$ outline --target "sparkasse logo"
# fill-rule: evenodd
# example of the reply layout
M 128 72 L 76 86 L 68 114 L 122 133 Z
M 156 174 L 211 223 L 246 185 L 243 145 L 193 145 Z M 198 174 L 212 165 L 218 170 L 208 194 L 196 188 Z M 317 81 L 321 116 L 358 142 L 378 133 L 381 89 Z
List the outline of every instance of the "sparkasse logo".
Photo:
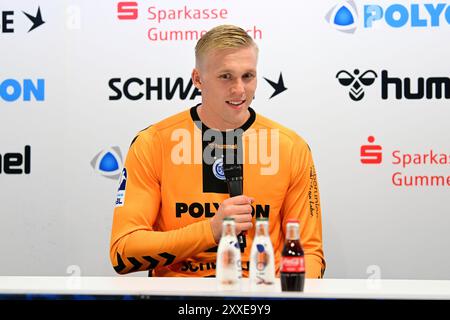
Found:
M 450 154 L 437 151 L 432 148 L 418 151 L 404 150 L 399 147 L 395 147 L 390 153 L 391 157 L 390 164 L 394 167 L 394 171 L 391 175 L 391 182 L 394 187 L 450 187 L 450 175 L 448 175 L 450 163 Z M 387 164 L 382 164 L 383 160 L 383 147 L 375 143 L 375 136 L 369 136 L 368 139 L 369 144 L 360 145 L 360 160 L 363 165 L 375 165 L 384 166 Z M 442 168 L 442 174 L 431 174 L 428 172 L 437 171 L 432 168 Z M 418 175 L 417 171 L 423 171 Z
M 121 24 L 127 24 L 139 21 L 145 22 L 145 33 L 148 41 L 152 43 L 163 42 L 198 41 L 209 29 L 206 25 L 215 24 L 213 25 L 227 24 L 231 14 L 230 10 L 227 6 L 227 2 L 208 2 L 208 5 L 199 4 L 191 1 L 181 5 L 173 2 L 169 2 L 159 5 L 151 2 L 123 1 L 119 1 L 115 8 L 117 12 L 117 18 Z M 251 23 L 251 18 L 248 26 L 243 28 L 253 39 L 262 39 L 264 32 L 260 27 Z M 140 22 L 139 27 L 143 26 Z
M 138 17 L 138 3 L 136 2 L 126 1 L 128 2 L 119 2 L 117 5 L 117 11 L 118 15 L 117 16 L 119 20 L 136 20 Z
M 382 146 L 380 145 L 374 145 L 375 139 L 373 136 L 369 136 L 368 139 L 369 145 L 362 145 L 360 149 L 360 159 L 361 163 L 366 164 L 380 164 L 382 161 Z

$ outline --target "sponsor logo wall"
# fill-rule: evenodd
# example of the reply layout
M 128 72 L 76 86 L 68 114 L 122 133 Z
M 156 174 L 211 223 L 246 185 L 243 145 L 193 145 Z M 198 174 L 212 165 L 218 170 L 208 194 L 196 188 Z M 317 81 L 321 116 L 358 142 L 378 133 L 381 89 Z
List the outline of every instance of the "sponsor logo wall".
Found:
M 130 143 L 139 131 L 168 116 L 201 102 L 201 93 L 193 86 L 190 76 L 194 63 L 194 47 L 198 39 L 211 27 L 221 24 L 240 24 L 259 45 L 258 87 L 252 106 L 258 112 L 293 129 L 307 141 L 313 153 L 322 205 L 324 244 L 327 266 L 325 278 L 367 278 L 376 264 L 382 278 L 419 279 L 449 279 L 450 260 L 445 253 L 450 240 L 447 229 L 450 224 L 450 125 L 450 62 L 445 57 L 450 56 L 450 1 L 348 1 L 330 0 L 314 2 L 230 1 L 118 1 L 58 3 L 48 0 L 20 2 L 7 0 L 0 7 L 0 39 L 3 51 L 0 66 L 0 187 L 2 207 L 0 211 L 0 240 L 9 244 L 5 252 L 10 262 L 0 266 L 0 275 L 67 275 L 73 265 L 79 266 L 82 276 L 104 276 L 116 274 L 109 260 L 109 239 L 114 207 L 122 205 L 126 195 L 127 172 L 123 167 Z M 213 215 L 219 204 L 209 207 L 194 203 L 177 203 L 177 214 L 196 214 Z M 223 176 L 222 162 L 214 163 L 214 175 Z M 254 213 L 263 217 L 269 210 L 256 207 Z

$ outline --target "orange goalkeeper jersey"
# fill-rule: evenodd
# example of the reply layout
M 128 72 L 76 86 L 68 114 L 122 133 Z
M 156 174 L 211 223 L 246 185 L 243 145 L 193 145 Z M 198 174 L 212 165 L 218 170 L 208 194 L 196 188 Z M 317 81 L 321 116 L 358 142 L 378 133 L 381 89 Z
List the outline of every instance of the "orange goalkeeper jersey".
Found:
M 200 121 L 196 107 L 187 110 L 170 117 L 141 131 L 133 141 L 127 155 L 120 183 L 114 212 L 110 248 L 110 256 L 114 269 L 120 274 L 149 270 L 155 276 L 215 276 L 217 244 L 214 239 L 209 219 L 214 216 L 222 201 L 229 197 L 222 165 L 226 149 L 236 149 L 239 144 L 242 149 L 241 156 L 243 172 L 243 194 L 256 199 L 252 205 L 253 226 L 257 217 L 267 217 L 269 221 L 269 231 L 275 254 L 275 263 L 277 274 L 285 237 L 285 227 L 287 219 L 299 219 L 301 242 L 305 252 L 306 276 L 310 278 L 319 278 L 323 276 L 325 265 L 322 243 L 322 228 L 320 200 L 316 174 L 310 149 L 304 140 L 294 132 L 269 119 L 257 114 L 249 107 L 250 117 L 244 125 L 234 132 L 241 131 L 230 144 L 224 133 L 206 128 Z M 246 235 L 247 245 L 242 255 L 243 276 L 249 276 L 249 255 L 254 233 L 254 226 Z

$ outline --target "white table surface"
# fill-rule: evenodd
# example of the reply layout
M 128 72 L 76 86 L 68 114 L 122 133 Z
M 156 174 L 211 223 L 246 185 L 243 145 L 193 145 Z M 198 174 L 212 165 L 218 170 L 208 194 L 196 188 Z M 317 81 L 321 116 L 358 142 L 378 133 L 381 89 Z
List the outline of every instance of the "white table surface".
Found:
M 235 292 L 216 290 L 216 278 L 152 278 L 119 276 L 115 277 L 25 277 L 4 276 L 0 278 L 0 294 L 55 294 L 78 295 L 129 295 L 160 296 L 241 297 L 290 298 L 303 298 L 326 299 L 332 298 L 349 299 L 405 299 L 450 300 L 450 280 L 385 280 L 363 279 L 306 279 L 304 292 L 281 292 L 279 278 L 276 290 L 269 292 L 250 292 L 247 278 L 242 279 L 242 290 Z

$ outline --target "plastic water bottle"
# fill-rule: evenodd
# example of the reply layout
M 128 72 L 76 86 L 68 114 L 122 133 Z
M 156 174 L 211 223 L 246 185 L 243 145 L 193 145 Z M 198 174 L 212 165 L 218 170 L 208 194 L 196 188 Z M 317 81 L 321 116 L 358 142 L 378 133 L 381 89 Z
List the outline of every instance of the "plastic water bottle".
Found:
M 235 228 L 235 223 L 234 219 L 230 217 L 227 217 L 223 219 L 222 234 L 219 244 L 217 253 L 216 270 L 216 275 L 218 290 L 224 291 L 230 290 L 237 291 L 241 290 L 242 267 L 241 262 L 241 254 Z
M 274 291 L 275 287 L 275 277 L 274 254 L 273 248 L 269 234 L 269 224 L 267 218 L 258 218 L 256 221 L 255 237 L 254 237 L 250 254 L 250 289 L 253 291 Z

